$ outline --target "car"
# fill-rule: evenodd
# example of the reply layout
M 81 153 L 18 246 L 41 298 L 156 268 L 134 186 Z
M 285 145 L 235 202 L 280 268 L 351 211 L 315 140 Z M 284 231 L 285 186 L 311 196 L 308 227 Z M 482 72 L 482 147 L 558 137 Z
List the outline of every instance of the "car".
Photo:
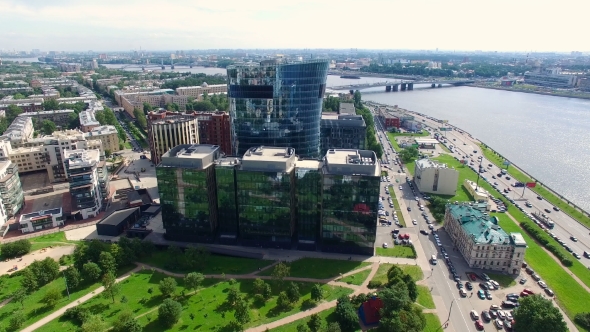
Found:
M 519 281 L 520 284 L 522 285 L 526 283 L 527 282 L 527 278 L 521 278 Z
M 511 302 L 515 302 L 514 303 L 518 302 L 519 297 L 518 299 L 518 297 L 513 297 L 507 296 L 507 298 L 506 299 Z
M 485 295 L 483 290 L 479 290 L 478 293 L 477 292 L 479 298 L 483 300 L 485 299 Z
M 403 188 L 400 184 L 399 189 L 399 190 L 403 190 Z
M 531 277 L 536 281 L 540 281 L 541 279 L 541 277 L 535 273 L 534 275 L 533 273 Z
M 550 296 L 551 297 L 555 296 L 554 295 L 554 292 L 549 288 L 545 288 L 544 290 L 546 294 Z
M 544 289 L 548 287 L 546 283 L 543 281 L 538 281 L 538 285 L 542 288 Z
M 504 322 L 504 326 L 505 330 L 510 332 L 512 331 L 512 327 L 513 323 L 509 320 L 507 320 Z
M 491 312 L 492 311 L 496 311 L 501 309 L 500 308 L 498 305 L 494 304 L 493 303 L 490 307 Z
M 429 224 L 428 227 L 430 230 L 434 230 L 434 226 L 431 224 Z
M 452 279 L 456 282 L 460 282 L 460 277 L 458 275 L 454 274 L 453 276 L 454 278 Z
M 485 273 L 481 273 L 481 276 L 483 280 L 488 281 L 490 280 L 490 277 Z
M 485 295 L 488 300 L 492 300 L 492 296 L 490 292 L 491 291 L 485 291 Z
M 491 310 L 489 311 L 489 315 L 490 315 L 492 319 L 496 319 L 497 317 L 497 311 Z
M 502 301 L 502 307 L 506 308 L 510 308 L 510 309 L 515 307 L 518 305 L 514 302 L 510 301 Z
M 464 286 L 462 282 L 460 281 L 458 282 L 457 283 L 457 287 L 462 289 Z
M 528 293 L 530 295 L 536 294 L 535 293 L 535 292 L 527 288 L 526 288 L 521 292 Z
M 510 180 L 512 179 L 508 176 L 504 177 L 507 179 L 505 180 Z
M 383 244 L 383 248 L 388 248 L 388 244 L 386 242 L 384 243 Z
M 487 284 L 482 282 L 482 283 L 479 284 L 480 288 L 482 288 L 484 290 L 488 290 L 488 288 Z
M 491 317 L 488 311 L 487 310 L 483 310 L 481 315 L 482 319 L 486 322 L 487 322 L 491 321 Z
M 479 315 L 477 311 L 475 310 L 471 310 L 470 313 L 470 315 L 473 320 L 477 320 L 479 319 Z
M 584 257 L 589 258 L 590 258 L 590 253 L 589 253 L 585 251 L 584 250 L 583 255 Z
M 462 288 L 460 290 L 459 288 L 459 293 L 461 297 L 465 297 L 467 296 L 467 292 Z
M 473 288 L 472 283 L 470 282 L 466 282 L 466 283 L 465 285 L 467 290 L 472 290 Z
M 504 325 L 503 321 L 498 318 L 494 321 L 494 323 L 498 329 L 503 329 Z
M 581 256 L 579 254 L 574 252 L 573 255 L 575 258 L 580 259 L 581 259 Z
M 550 212 L 552 211 L 547 208 L 546 208 L 543 210 L 547 213 L 552 213 Z
M 505 311 L 505 321 L 509 322 L 513 320 L 513 316 L 512 315 L 509 311 Z
M 543 200 L 544 199 L 540 196 L 537 196 L 538 201 L 539 200 Z
M 412 221 L 413 225 L 417 225 L 417 220 L 413 219 Z
M 494 290 L 496 289 L 494 285 L 488 281 L 488 282 L 485 283 L 487 287 L 488 290 Z
M 499 289 L 500 287 L 499 283 L 494 280 L 490 280 L 489 282 L 493 285 L 495 289 Z
M 528 265 L 525 269 L 526 273 L 528 273 L 530 275 L 534 274 L 534 270 L 530 267 Z
M 420 233 L 424 235 L 428 235 L 428 231 L 427 231 L 423 229 L 422 230 L 421 228 Z
M 520 296 L 516 293 L 510 293 L 505 296 L 507 297 L 514 297 L 518 298 Z
M 559 212 L 560 210 L 560 209 L 554 206 L 553 209 L 554 211 Z
M 570 238 L 573 242 L 577 242 L 578 240 L 576 237 L 572 236 L 570 236 Z
M 474 324 L 475 324 L 475 328 L 479 331 L 483 330 L 484 328 L 483 324 L 480 320 L 476 320 Z
M 409 211 L 411 211 L 411 207 L 407 207 L 407 211 L 411 212 Z
M 498 317 L 499 319 L 503 320 L 507 317 L 506 316 L 503 310 L 499 310 L 497 311 Z

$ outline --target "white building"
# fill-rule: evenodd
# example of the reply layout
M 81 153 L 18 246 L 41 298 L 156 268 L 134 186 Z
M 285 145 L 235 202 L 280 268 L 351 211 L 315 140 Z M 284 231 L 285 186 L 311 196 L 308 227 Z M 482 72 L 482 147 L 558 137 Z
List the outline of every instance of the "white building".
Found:
M 452 168 L 447 167 L 445 164 L 440 164 L 427 158 L 415 161 L 414 180 L 419 191 L 429 193 L 454 196 L 456 193 L 459 176 L 459 172 Z
M 39 211 L 21 215 L 19 219 L 20 229 L 22 233 L 28 233 L 40 230 L 53 228 L 64 225 L 63 217 L 62 208 L 55 208 L 55 209 Z
M 108 197 L 108 176 L 105 162 L 100 160 L 100 152 L 97 148 L 87 150 L 73 150 L 65 151 L 64 155 L 66 170 L 66 175 L 70 184 L 70 193 L 73 199 L 72 215 L 78 214 L 84 219 L 95 217 L 99 214 L 103 204 L 103 200 Z
M 460 204 L 447 204 L 445 214 L 444 226 L 455 246 L 462 255 L 470 268 L 486 269 L 513 274 L 519 274 L 524 258 L 527 245 L 520 232 L 507 234 L 498 224 L 498 219 L 487 214 L 486 204 L 475 204 L 462 203 Z

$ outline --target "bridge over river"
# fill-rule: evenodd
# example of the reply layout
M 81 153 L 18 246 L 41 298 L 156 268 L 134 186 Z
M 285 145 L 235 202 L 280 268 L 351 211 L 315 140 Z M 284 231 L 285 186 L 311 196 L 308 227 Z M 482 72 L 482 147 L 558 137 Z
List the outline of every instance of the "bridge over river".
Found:
M 413 90 L 415 84 L 431 85 L 432 88 L 438 87 L 442 87 L 443 85 L 460 86 L 467 84 L 474 83 L 474 80 L 417 80 L 396 82 L 390 81 L 371 83 L 355 84 L 339 86 L 333 86 L 329 88 L 332 90 L 349 90 L 351 91 L 377 87 L 385 87 L 385 91 L 388 92 L 402 90 L 400 91 Z

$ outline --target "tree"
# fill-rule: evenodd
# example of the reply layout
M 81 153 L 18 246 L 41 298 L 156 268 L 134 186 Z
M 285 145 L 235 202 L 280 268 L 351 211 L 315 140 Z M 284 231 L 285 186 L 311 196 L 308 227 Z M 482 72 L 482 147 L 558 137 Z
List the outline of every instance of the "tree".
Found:
M 11 317 L 9 323 L 9 329 L 14 331 L 20 329 L 25 322 L 26 320 L 26 316 L 22 310 L 15 310 L 11 315 Z
M 270 299 L 272 295 L 272 291 L 271 286 L 267 283 L 266 282 L 262 293 L 263 298 L 266 300 Z
M 41 130 L 45 135 L 51 135 L 57 128 L 55 124 L 55 123 L 50 120 L 43 120 Z
M 253 283 L 253 290 L 255 294 L 262 294 L 264 291 L 266 283 L 261 279 L 260 278 L 256 278 Z
M 104 331 L 108 326 L 108 325 L 103 319 L 100 315 L 89 315 L 83 323 L 81 327 L 81 331 L 84 332 L 91 332 Z
M 239 299 L 240 299 L 240 295 L 236 287 L 234 286 L 230 286 L 232 287 L 229 287 L 227 295 L 226 302 L 229 306 L 233 308 Z
M 159 284 L 159 288 L 161 292 L 164 297 L 169 297 L 173 295 L 176 289 L 177 285 L 176 279 L 169 277 L 166 278 L 162 279 Z
M 251 317 L 250 318 L 249 307 L 248 303 L 243 297 L 239 297 L 238 301 L 235 303 L 234 310 L 235 308 L 234 316 L 236 320 L 240 325 L 244 325 L 250 321 Z
M 289 286 L 287 289 L 287 295 L 291 303 L 296 303 L 300 298 L 300 294 L 298 286 L 293 282 L 292 281 L 289 285 Z
M 336 318 L 342 331 L 347 332 L 355 331 L 358 327 L 358 316 L 355 309 L 350 300 L 347 296 L 341 296 L 337 301 L 337 305 L 335 311 Z
M 328 324 L 326 332 L 341 332 L 341 330 L 339 324 L 336 322 L 332 322 Z
M 117 282 L 115 277 L 113 273 L 109 272 L 106 272 L 102 279 L 102 284 L 104 288 L 103 295 L 107 298 L 111 298 L 113 303 L 115 303 L 115 298 L 120 292 L 120 284 Z
M 76 267 L 75 266 L 71 266 L 64 270 L 64 273 L 66 281 L 66 282 L 69 288 L 75 289 L 80 283 L 80 273 Z
M 560 311 L 553 305 L 551 301 L 544 298 L 539 295 L 533 295 L 519 299 L 520 306 L 514 310 L 514 319 L 516 322 L 514 325 L 514 330 L 521 332 L 546 331 L 562 332 L 569 331 Z
M 14 292 L 12 296 L 13 300 L 14 301 L 21 304 L 21 305 L 24 309 L 24 302 L 28 296 L 26 291 L 24 288 L 20 288 Z
M 273 279 L 277 281 L 281 288 L 284 278 L 289 276 L 290 274 L 290 267 L 288 266 L 284 263 L 283 262 L 279 262 L 273 269 L 272 276 Z
M 59 263 L 51 258 L 48 257 L 40 261 L 35 261 L 30 265 L 28 269 L 32 271 L 36 279 L 36 281 L 39 287 L 43 286 L 54 280 L 58 277 L 59 273 Z
M 309 327 L 305 324 L 301 323 L 302 324 L 297 325 L 297 332 L 310 332 L 310 331 Z
M 101 269 L 96 263 L 92 262 L 87 262 L 89 263 L 84 264 L 82 270 L 84 275 L 89 278 L 90 281 L 95 281 L 99 279 L 101 275 L 102 271 Z
M 187 274 L 185 278 L 184 279 L 184 283 L 187 288 L 191 290 L 196 290 L 200 285 L 203 282 L 204 278 L 203 274 L 194 272 L 190 272 L 192 273 Z
M 322 300 L 323 296 L 323 290 L 319 284 L 314 284 L 311 290 L 311 299 L 314 301 L 318 302 Z
M 62 295 L 61 291 L 54 287 L 53 287 L 49 289 L 48 289 L 42 298 L 40 302 L 45 304 L 48 308 L 53 308 L 62 297 Z
M 22 275 L 21 284 L 22 286 L 28 294 L 30 294 L 37 290 L 39 286 L 35 275 L 32 271 L 31 269 L 24 269 L 21 275 Z
M 116 321 L 113 324 L 113 332 L 141 332 L 143 329 L 141 325 L 137 321 L 133 313 L 129 310 L 125 310 L 118 316 Z
M 417 148 L 415 147 L 408 147 L 404 149 L 403 149 L 399 152 L 399 156 L 403 163 L 408 163 L 414 160 L 419 157 L 419 152 Z
M 143 110 L 144 114 L 148 114 L 148 113 L 153 111 L 153 109 L 152 105 L 146 102 L 144 102 L 143 105 Z
M 135 118 L 138 124 L 141 128 L 146 129 L 147 127 L 147 120 L 145 115 L 143 111 L 138 108 L 135 108 L 133 112 Z
M 312 314 L 310 317 L 310 319 L 307 324 L 307 325 L 311 331 L 312 332 L 319 332 L 323 329 L 322 328 L 323 323 L 321 317 L 317 314 Z
M 181 304 L 171 299 L 165 299 L 158 309 L 158 318 L 162 324 L 167 327 L 171 327 L 179 320 L 182 310 Z
M 202 101 L 193 103 L 193 110 L 199 112 L 211 112 L 215 110 L 215 106 L 211 101 L 206 100 Z
M 30 252 L 32 245 L 29 240 L 24 239 L 22 240 L 18 240 L 14 242 L 4 244 L 0 246 L 1 254 L 2 258 L 6 259 L 7 258 L 12 258 L 24 255 Z
M 282 291 L 283 292 L 280 292 L 277 298 L 277 306 L 282 309 L 287 308 L 291 305 L 291 303 L 288 296 L 286 292 Z
M 70 129 L 74 129 L 80 126 L 79 117 L 79 116 L 75 111 L 74 113 L 70 113 L 68 116 L 68 123 L 67 127 Z
M 106 252 L 101 252 L 99 258 L 99 263 L 102 270 L 105 274 L 112 273 L 113 275 L 116 273 L 117 265 L 116 261 L 112 254 L 109 252 L 104 251 Z
M 362 106 L 361 103 L 361 94 L 359 90 L 356 90 L 354 93 L 353 98 L 355 106 L 355 107 L 360 108 Z
M 49 99 L 43 102 L 43 106 L 44 110 L 58 110 L 59 108 L 59 103 L 54 99 Z

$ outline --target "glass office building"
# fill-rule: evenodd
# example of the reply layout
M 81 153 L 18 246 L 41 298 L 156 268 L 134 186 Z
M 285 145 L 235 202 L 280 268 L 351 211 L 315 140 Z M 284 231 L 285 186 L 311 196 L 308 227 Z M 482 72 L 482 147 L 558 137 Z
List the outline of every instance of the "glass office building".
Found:
M 211 145 L 178 145 L 162 156 L 161 163 L 157 165 L 156 171 L 158 187 L 162 209 L 162 219 L 167 239 L 181 241 L 214 242 L 217 230 L 217 204 L 215 184 L 215 170 L 214 163 L 220 154 L 219 146 Z
M 302 158 L 320 158 L 320 120 L 328 68 L 328 60 L 310 60 L 293 62 L 276 60 L 268 60 L 258 63 L 236 64 L 227 68 L 233 152 L 240 156 L 251 148 L 260 146 L 293 147 Z
M 236 171 L 236 180 L 239 215 L 239 230 L 242 244 L 253 246 L 291 248 L 294 229 L 294 215 L 292 211 L 294 195 L 294 165 L 297 158 L 292 148 L 258 147 L 249 149 L 242 158 L 241 165 Z
M 374 152 L 365 150 L 329 150 L 324 158 L 322 184 L 322 215 L 321 238 L 323 251 L 357 254 L 373 255 L 376 235 L 376 228 L 378 213 L 379 189 L 381 172 L 379 163 Z
M 322 185 L 321 162 L 314 160 L 302 160 L 296 162 L 295 177 L 296 194 L 295 197 L 295 212 L 297 224 L 295 235 L 298 250 L 316 250 L 319 243 L 318 236 L 320 232 L 321 218 L 321 205 L 322 201 L 321 192 Z
M 236 191 L 236 174 L 235 169 L 239 166 L 240 158 L 220 158 L 216 163 L 215 170 L 215 174 L 217 195 L 218 217 L 218 224 L 219 242 L 227 244 L 234 244 L 238 239 L 238 215 Z

